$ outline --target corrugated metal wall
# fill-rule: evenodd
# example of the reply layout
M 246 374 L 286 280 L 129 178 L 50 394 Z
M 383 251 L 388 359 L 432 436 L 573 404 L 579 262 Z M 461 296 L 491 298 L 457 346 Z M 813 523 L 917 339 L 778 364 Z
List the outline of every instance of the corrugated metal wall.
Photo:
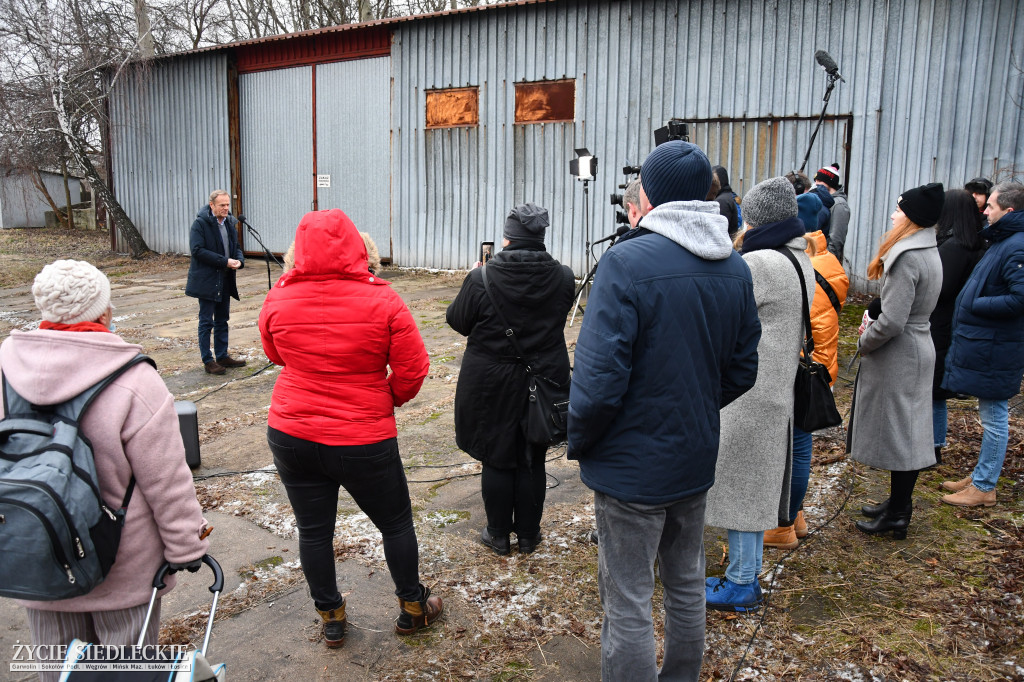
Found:
M 392 47 L 394 152 L 392 159 L 395 262 L 405 265 L 464 268 L 474 260 L 479 241 L 499 241 L 504 214 L 520 198 L 549 202 L 552 219 L 548 249 L 579 272 L 583 265 L 582 188 L 568 179 L 569 148 L 586 146 L 602 160 L 590 197 L 592 235 L 612 232 L 612 213 L 606 197 L 623 178 L 618 171 L 625 161 L 640 162 L 653 146 L 652 131 L 673 115 L 689 120 L 817 117 L 826 79 L 812 57 L 817 48 L 830 52 L 848 81 L 836 86 L 828 114 L 852 116 L 852 143 L 849 152 L 841 148 L 849 121 L 826 126 L 818 138 L 807 170 L 838 160 L 848 160 L 852 224 L 847 250 L 855 283 L 860 284 L 899 191 L 934 179 L 954 187 L 979 174 L 990 175 L 1024 155 L 1024 118 L 1009 91 L 1021 94 L 1020 75 L 1010 67 L 1009 46 L 1024 43 L 1024 15 L 1017 0 L 940 0 L 819 2 L 815 0 L 695 0 L 688 3 L 634 0 L 618 2 L 559 2 L 421 20 L 398 25 Z M 576 124 L 515 125 L 513 83 L 575 77 L 577 84 Z M 425 89 L 479 86 L 481 123 L 476 129 L 424 130 Z M 774 163 L 753 163 L 754 177 L 735 177 L 743 190 L 772 174 L 799 167 L 813 122 L 790 121 L 776 145 Z M 517 142 L 521 139 L 529 151 L 517 165 Z M 736 152 L 730 147 L 722 160 L 728 167 Z
M 266 246 L 274 252 L 285 252 L 294 239 L 295 229 L 302 216 L 313 208 L 313 190 L 315 182 L 313 164 L 313 107 L 312 66 L 294 68 L 239 75 L 239 92 L 242 198 L 246 219 L 261 235 Z M 245 244 L 247 250 L 261 249 L 254 240 L 246 239 Z
M 115 88 L 110 98 L 110 127 L 113 185 L 116 197 L 143 235 L 149 247 L 157 251 L 187 253 L 189 229 L 199 208 L 206 205 L 210 190 L 219 188 L 230 190 L 230 156 L 227 109 L 227 57 L 223 53 L 162 61 L 128 76 Z M 127 248 L 119 236 L 119 249 Z
M 390 215 L 391 192 L 390 163 L 390 58 L 384 57 L 316 65 L 317 149 L 317 175 L 331 175 L 330 186 L 318 188 L 318 209 L 340 208 L 350 217 L 359 229 L 371 235 L 382 257 L 390 257 L 391 224 Z

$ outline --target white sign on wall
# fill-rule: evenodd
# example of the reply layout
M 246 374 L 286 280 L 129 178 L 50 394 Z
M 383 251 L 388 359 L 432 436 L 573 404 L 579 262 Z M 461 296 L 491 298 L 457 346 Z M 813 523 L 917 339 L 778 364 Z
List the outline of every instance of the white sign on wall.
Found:
M 331 188 L 331 174 L 317 174 L 317 188 Z

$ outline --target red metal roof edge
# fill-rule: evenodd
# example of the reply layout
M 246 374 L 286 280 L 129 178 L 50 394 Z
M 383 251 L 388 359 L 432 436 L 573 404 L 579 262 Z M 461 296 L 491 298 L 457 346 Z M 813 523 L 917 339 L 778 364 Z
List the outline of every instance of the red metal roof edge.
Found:
M 299 32 L 280 34 L 265 37 L 209 46 L 161 55 L 157 55 L 155 59 L 167 59 L 203 53 L 220 51 L 272 42 L 289 40 L 331 33 L 379 27 L 388 25 L 477 12 L 494 10 L 525 5 L 550 3 L 558 0 L 509 0 L 505 2 L 465 7 L 453 10 L 388 18 L 359 23 L 325 27 Z

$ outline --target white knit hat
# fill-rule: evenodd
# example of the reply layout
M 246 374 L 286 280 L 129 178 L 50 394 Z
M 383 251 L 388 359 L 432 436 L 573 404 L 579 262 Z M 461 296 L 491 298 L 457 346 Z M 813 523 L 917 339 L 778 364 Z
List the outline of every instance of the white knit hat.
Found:
M 55 323 L 68 324 L 96 321 L 110 307 L 110 284 L 106 276 L 89 262 L 66 259 L 56 261 L 46 266 L 35 278 L 32 288 L 35 303 L 41 312 L 44 320 Z

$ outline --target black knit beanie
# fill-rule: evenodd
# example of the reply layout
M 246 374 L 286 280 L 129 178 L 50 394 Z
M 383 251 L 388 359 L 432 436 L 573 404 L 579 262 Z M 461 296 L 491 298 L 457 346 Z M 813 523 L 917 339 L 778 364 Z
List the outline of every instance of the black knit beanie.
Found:
M 897 201 L 899 207 L 913 223 L 921 227 L 932 227 L 937 223 L 943 207 L 945 194 L 942 183 L 931 183 L 904 191 Z
M 657 146 L 649 155 L 641 166 L 641 185 L 651 205 L 655 206 L 674 201 L 703 201 L 707 195 L 711 185 L 711 164 L 702 150 L 694 144 L 678 140 L 673 140 Z
M 508 215 L 505 222 L 503 233 L 503 237 L 511 242 L 544 242 L 547 227 L 549 227 L 548 210 L 531 203 L 516 205 Z

